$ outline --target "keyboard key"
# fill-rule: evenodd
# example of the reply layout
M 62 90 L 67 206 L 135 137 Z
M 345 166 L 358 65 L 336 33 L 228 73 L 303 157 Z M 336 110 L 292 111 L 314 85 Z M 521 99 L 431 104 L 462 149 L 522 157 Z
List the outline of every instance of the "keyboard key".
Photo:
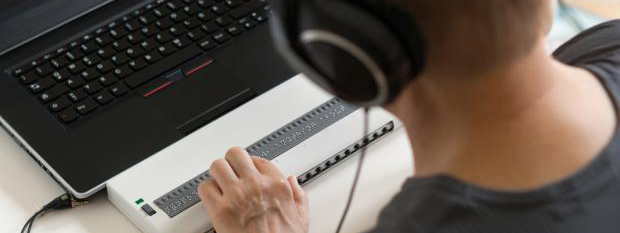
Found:
M 69 91 L 67 87 L 63 85 L 57 85 L 41 93 L 41 96 L 40 94 L 39 98 L 43 103 L 46 103 L 59 97 Z
M 173 22 L 178 23 L 182 22 L 184 20 L 188 17 L 187 14 L 186 14 L 182 12 L 174 12 L 176 13 L 171 13 L 169 17 Z
M 239 35 L 243 33 L 245 29 L 240 25 L 239 24 L 235 24 L 235 25 L 230 26 L 227 28 L 227 32 L 234 36 L 235 36 Z
M 199 4 L 194 3 L 194 4 L 187 6 L 184 7 L 183 10 L 186 14 L 190 15 L 194 15 L 200 12 L 201 10 L 201 8 L 197 5 Z
M 175 36 L 179 36 L 184 34 L 188 31 L 187 30 L 184 26 L 180 25 L 176 25 L 172 27 L 169 30 L 170 33 Z
M 154 39 L 150 38 L 140 43 L 140 47 L 142 47 L 145 51 L 149 51 L 155 49 L 158 45 L 156 41 Z
M 27 85 L 31 84 L 36 81 L 38 80 L 38 76 L 33 72 L 35 71 L 31 71 L 31 72 L 26 73 L 20 76 L 19 78 L 22 83 Z
M 159 29 L 163 30 L 169 28 L 176 24 L 173 21 L 168 18 L 164 18 L 164 19 L 159 20 L 155 22 L 155 24 Z
M 98 72 L 103 74 L 107 73 L 113 69 L 114 69 L 114 65 L 109 61 L 105 61 L 96 65 L 96 68 Z
M 221 15 L 227 12 L 229 9 L 224 3 L 220 3 L 211 7 L 211 10 L 215 13 L 219 15 Z
M 171 13 L 171 10 L 168 8 L 164 6 L 162 6 L 153 10 L 154 15 L 155 15 L 160 18 L 167 16 Z
M 14 70 L 13 69 L 13 73 L 15 76 L 19 76 L 25 73 L 31 69 L 34 68 L 34 67 L 29 64 L 27 64 L 25 65 Z
M 80 87 L 85 83 L 83 79 L 81 77 L 77 76 L 73 76 L 73 77 L 67 79 L 67 84 L 71 89 L 75 89 Z
M 199 45 L 203 50 L 207 51 L 214 48 L 216 46 L 216 42 L 215 42 L 211 39 L 207 39 L 199 43 Z
M 114 75 L 120 79 L 122 79 L 128 76 L 134 72 L 127 66 L 129 65 L 123 65 L 125 66 L 119 67 L 117 68 L 113 71 Z
M 197 3 L 201 8 L 205 9 L 209 8 L 215 4 L 216 2 L 213 0 L 198 0 Z
M 187 35 L 192 41 L 196 41 L 205 37 L 207 35 L 200 29 L 195 29 L 187 33 Z
M 95 64 L 99 63 L 100 59 L 98 55 L 94 54 L 91 54 L 93 55 L 86 56 L 82 58 L 82 62 L 86 65 L 90 67 L 90 66 L 94 66 Z
M 257 13 L 255 12 L 251 14 L 252 18 L 259 22 L 262 22 L 266 20 L 267 19 L 267 15 L 264 13 Z
M 194 17 L 187 19 L 184 22 L 183 20 L 183 25 L 189 29 L 192 29 L 197 27 L 201 25 L 202 23 L 198 18 Z
M 243 17 L 265 5 L 266 3 L 267 2 L 256 0 L 252 0 L 233 10 L 230 13 L 231 16 L 236 19 Z
M 76 90 L 68 93 L 67 96 L 73 103 L 77 102 L 87 97 L 88 96 L 85 91 L 81 90 Z
M 87 99 L 83 101 L 77 104 L 76 104 L 75 108 L 81 115 L 85 115 L 91 112 L 97 108 L 99 106 L 91 99 Z
M 97 55 L 103 59 L 107 59 L 116 53 L 113 47 L 109 46 L 98 50 L 97 53 Z
M 133 69 L 135 71 L 137 71 L 143 68 L 148 64 L 143 58 L 140 58 L 134 61 L 131 61 L 128 63 L 129 67 Z
M 133 32 L 140 29 L 142 26 L 140 22 L 136 19 L 134 19 L 124 24 L 125 27 L 128 31 Z
M 102 86 L 96 81 L 88 83 L 87 83 L 83 88 L 86 93 L 91 94 L 91 95 L 101 90 L 102 88 Z
M 208 11 L 206 12 L 201 12 L 196 15 L 197 18 L 202 21 L 205 22 L 209 21 L 215 18 L 217 16 L 213 13 Z
M 46 63 L 40 66 L 36 67 L 36 71 L 39 76 L 45 76 L 49 74 L 54 71 L 54 69 L 50 63 Z
M 87 70 L 81 72 L 80 75 L 83 79 L 87 81 L 91 81 L 98 77 L 99 75 L 99 73 L 94 69 L 96 68 L 91 68 Z
M 162 31 L 155 36 L 155 37 L 158 42 L 162 44 L 163 44 L 173 39 L 173 37 L 170 33 L 169 31 Z
M 139 57 L 145 53 L 146 51 L 143 49 L 139 47 L 132 47 L 128 49 L 127 48 L 126 54 L 131 58 L 135 58 Z
M 223 31 L 218 31 L 220 32 L 215 33 L 212 37 L 214 40 L 220 43 L 223 43 L 229 40 L 231 37 L 228 33 Z
M 157 19 L 157 17 L 151 12 L 149 12 L 143 15 L 138 18 L 140 22 L 144 25 L 148 25 Z
M 67 68 L 74 74 L 77 74 L 86 69 L 86 67 L 81 61 L 77 61 L 77 62 L 69 64 Z
M 181 49 L 187 46 L 192 43 L 192 40 L 186 36 L 182 36 L 182 37 L 174 39 L 172 42 L 178 49 Z
M 207 23 L 201 26 L 201 28 L 205 33 L 210 34 L 215 32 L 220 28 L 215 23 L 209 22 L 211 23 Z
M 104 105 L 109 103 L 115 98 L 110 93 L 106 91 L 103 91 L 97 94 L 93 97 L 99 104 Z
M 166 56 L 167 56 L 175 52 L 176 50 L 173 44 L 172 43 L 168 43 L 166 44 L 161 46 L 157 49 L 161 55 Z
M 232 18 L 231 18 L 227 16 L 222 16 L 217 18 L 216 17 L 215 22 L 220 26 L 225 26 L 233 22 Z
M 84 56 L 84 54 L 80 49 L 76 48 L 71 50 L 66 53 L 66 57 L 71 61 L 75 61 L 75 60 L 79 59 Z
M 114 40 L 109 34 L 105 34 L 95 38 L 95 40 L 98 44 L 98 45 L 102 47 L 107 45 L 113 42 Z
M 80 44 L 80 48 L 84 53 L 89 54 L 97 50 L 99 47 L 96 41 L 93 40 L 81 45 Z
M 59 119 L 65 123 L 69 123 L 74 121 L 80 116 L 72 109 L 68 109 L 58 114 Z
M 242 0 L 227 0 L 225 1 L 226 5 L 227 5 L 232 8 L 235 8 L 239 6 L 245 2 Z
M 116 55 L 115 55 L 111 57 L 111 61 L 116 65 L 119 66 L 126 63 L 128 60 L 129 62 L 129 58 L 125 53 L 121 53 Z
M 162 60 L 158 62 L 158 65 L 150 67 L 146 69 L 141 70 L 125 80 L 126 84 L 131 88 L 134 89 L 139 86 L 154 78 L 158 75 L 165 71 L 182 63 L 194 57 L 202 52 L 201 50 L 194 45 L 190 45 L 184 49 L 167 57 Z M 173 46 L 170 43 L 169 46 Z
M 61 56 L 62 57 L 57 57 L 50 60 L 50 64 L 51 64 L 57 69 L 61 68 L 68 64 L 68 62 L 66 58 Z
M 51 111 L 56 112 L 58 112 L 64 109 L 70 105 L 71 105 L 71 101 L 65 96 L 63 96 L 53 101 L 48 105 Z
M 109 92 L 113 94 L 114 96 L 119 97 L 127 93 L 129 90 L 125 84 L 121 83 L 117 83 L 116 85 L 112 86 L 109 90 Z
M 146 61 L 151 64 L 156 62 L 163 58 L 162 57 L 157 51 L 153 51 L 148 53 L 144 56 L 145 61 Z
M 158 27 L 156 25 L 152 24 L 151 25 L 144 27 L 141 30 L 142 34 L 146 36 L 146 37 L 150 37 L 156 34 L 160 31 Z
M 106 87 L 111 85 L 117 82 L 118 80 L 111 74 L 106 74 L 108 75 L 104 75 L 98 78 L 99 83 Z
M 145 39 L 144 35 L 140 32 L 138 32 L 128 35 L 127 40 L 133 44 L 137 44 L 144 40 Z
M 170 10 L 175 11 L 179 9 L 183 6 L 183 3 L 181 1 L 177 0 L 173 0 L 166 3 L 166 5 Z
M 52 76 L 56 81 L 57 82 L 62 82 L 67 79 L 71 76 L 71 73 L 66 69 L 61 69 L 63 70 L 53 72 L 52 75 Z
M 30 90 L 34 93 L 37 94 L 51 87 L 56 83 L 51 76 L 47 78 L 41 79 L 34 83 L 29 86 Z
M 122 40 L 113 42 L 112 45 L 112 46 L 116 51 L 121 52 L 119 51 L 124 51 L 131 45 L 129 41 L 125 39 Z
M 110 30 L 109 33 L 111 36 L 117 39 L 119 39 L 127 35 L 128 33 L 124 28 L 120 27 L 116 27 L 116 28 Z

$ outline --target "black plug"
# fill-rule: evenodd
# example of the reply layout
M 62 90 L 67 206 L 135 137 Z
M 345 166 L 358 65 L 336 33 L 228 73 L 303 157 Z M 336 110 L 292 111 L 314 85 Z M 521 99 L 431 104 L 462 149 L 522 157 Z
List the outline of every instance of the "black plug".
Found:
M 89 202 L 85 201 L 78 201 L 73 198 L 68 194 L 64 194 L 60 196 L 59 196 L 43 207 L 43 210 L 56 210 L 67 209 L 87 204 Z

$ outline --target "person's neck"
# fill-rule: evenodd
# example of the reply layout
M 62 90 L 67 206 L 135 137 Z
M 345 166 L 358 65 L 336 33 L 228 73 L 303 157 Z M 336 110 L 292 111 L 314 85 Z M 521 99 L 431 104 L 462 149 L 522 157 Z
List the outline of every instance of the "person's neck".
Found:
M 395 112 L 400 117 L 408 131 L 414 152 L 415 170 L 418 177 L 446 174 L 483 186 L 501 189 L 527 189 L 536 187 L 564 177 L 576 171 L 592 159 L 607 143 L 613 134 L 616 120 L 612 104 L 599 81 L 586 71 L 566 66 L 549 57 L 541 42 L 538 48 L 512 65 L 499 68 L 476 77 L 460 77 L 456 74 L 433 75 L 432 69 L 407 87 L 405 93 L 397 100 Z

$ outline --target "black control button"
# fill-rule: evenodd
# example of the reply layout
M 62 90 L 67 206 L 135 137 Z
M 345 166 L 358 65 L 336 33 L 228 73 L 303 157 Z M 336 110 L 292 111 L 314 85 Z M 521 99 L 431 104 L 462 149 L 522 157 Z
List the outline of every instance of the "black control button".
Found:
M 141 207 L 141 208 L 147 215 L 151 216 L 157 213 L 149 204 L 146 204 Z

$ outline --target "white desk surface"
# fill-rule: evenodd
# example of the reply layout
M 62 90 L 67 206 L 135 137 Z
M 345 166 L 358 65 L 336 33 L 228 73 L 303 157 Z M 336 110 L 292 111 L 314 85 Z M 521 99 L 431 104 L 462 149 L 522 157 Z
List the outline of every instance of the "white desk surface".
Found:
M 356 195 L 343 232 L 360 232 L 373 226 L 381 209 L 400 188 L 405 179 L 413 174 L 413 164 L 406 134 L 402 128 L 370 147 Z M 0 131 L 0 233 L 17 233 L 36 208 L 44 204 L 63 193 L 62 189 L 18 146 L 13 141 L 4 131 Z M 76 209 L 52 212 L 35 221 L 32 233 L 107 233 L 112 232 L 135 233 L 141 232 L 130 221 L 107 200 L 106 194 L 102 192 L 93 197 L 90 204 Z M 310 232 L 334 232 L 339 218 L 345 205 L 347 195 L 350 188 L 358 157 L 356 156 L 333 169 L 305 187 L 310 199 L 311 219 Z M 78 160 L 74 166 L 80 165 Z M 210 165 L 205 164 L 205 169 Z

